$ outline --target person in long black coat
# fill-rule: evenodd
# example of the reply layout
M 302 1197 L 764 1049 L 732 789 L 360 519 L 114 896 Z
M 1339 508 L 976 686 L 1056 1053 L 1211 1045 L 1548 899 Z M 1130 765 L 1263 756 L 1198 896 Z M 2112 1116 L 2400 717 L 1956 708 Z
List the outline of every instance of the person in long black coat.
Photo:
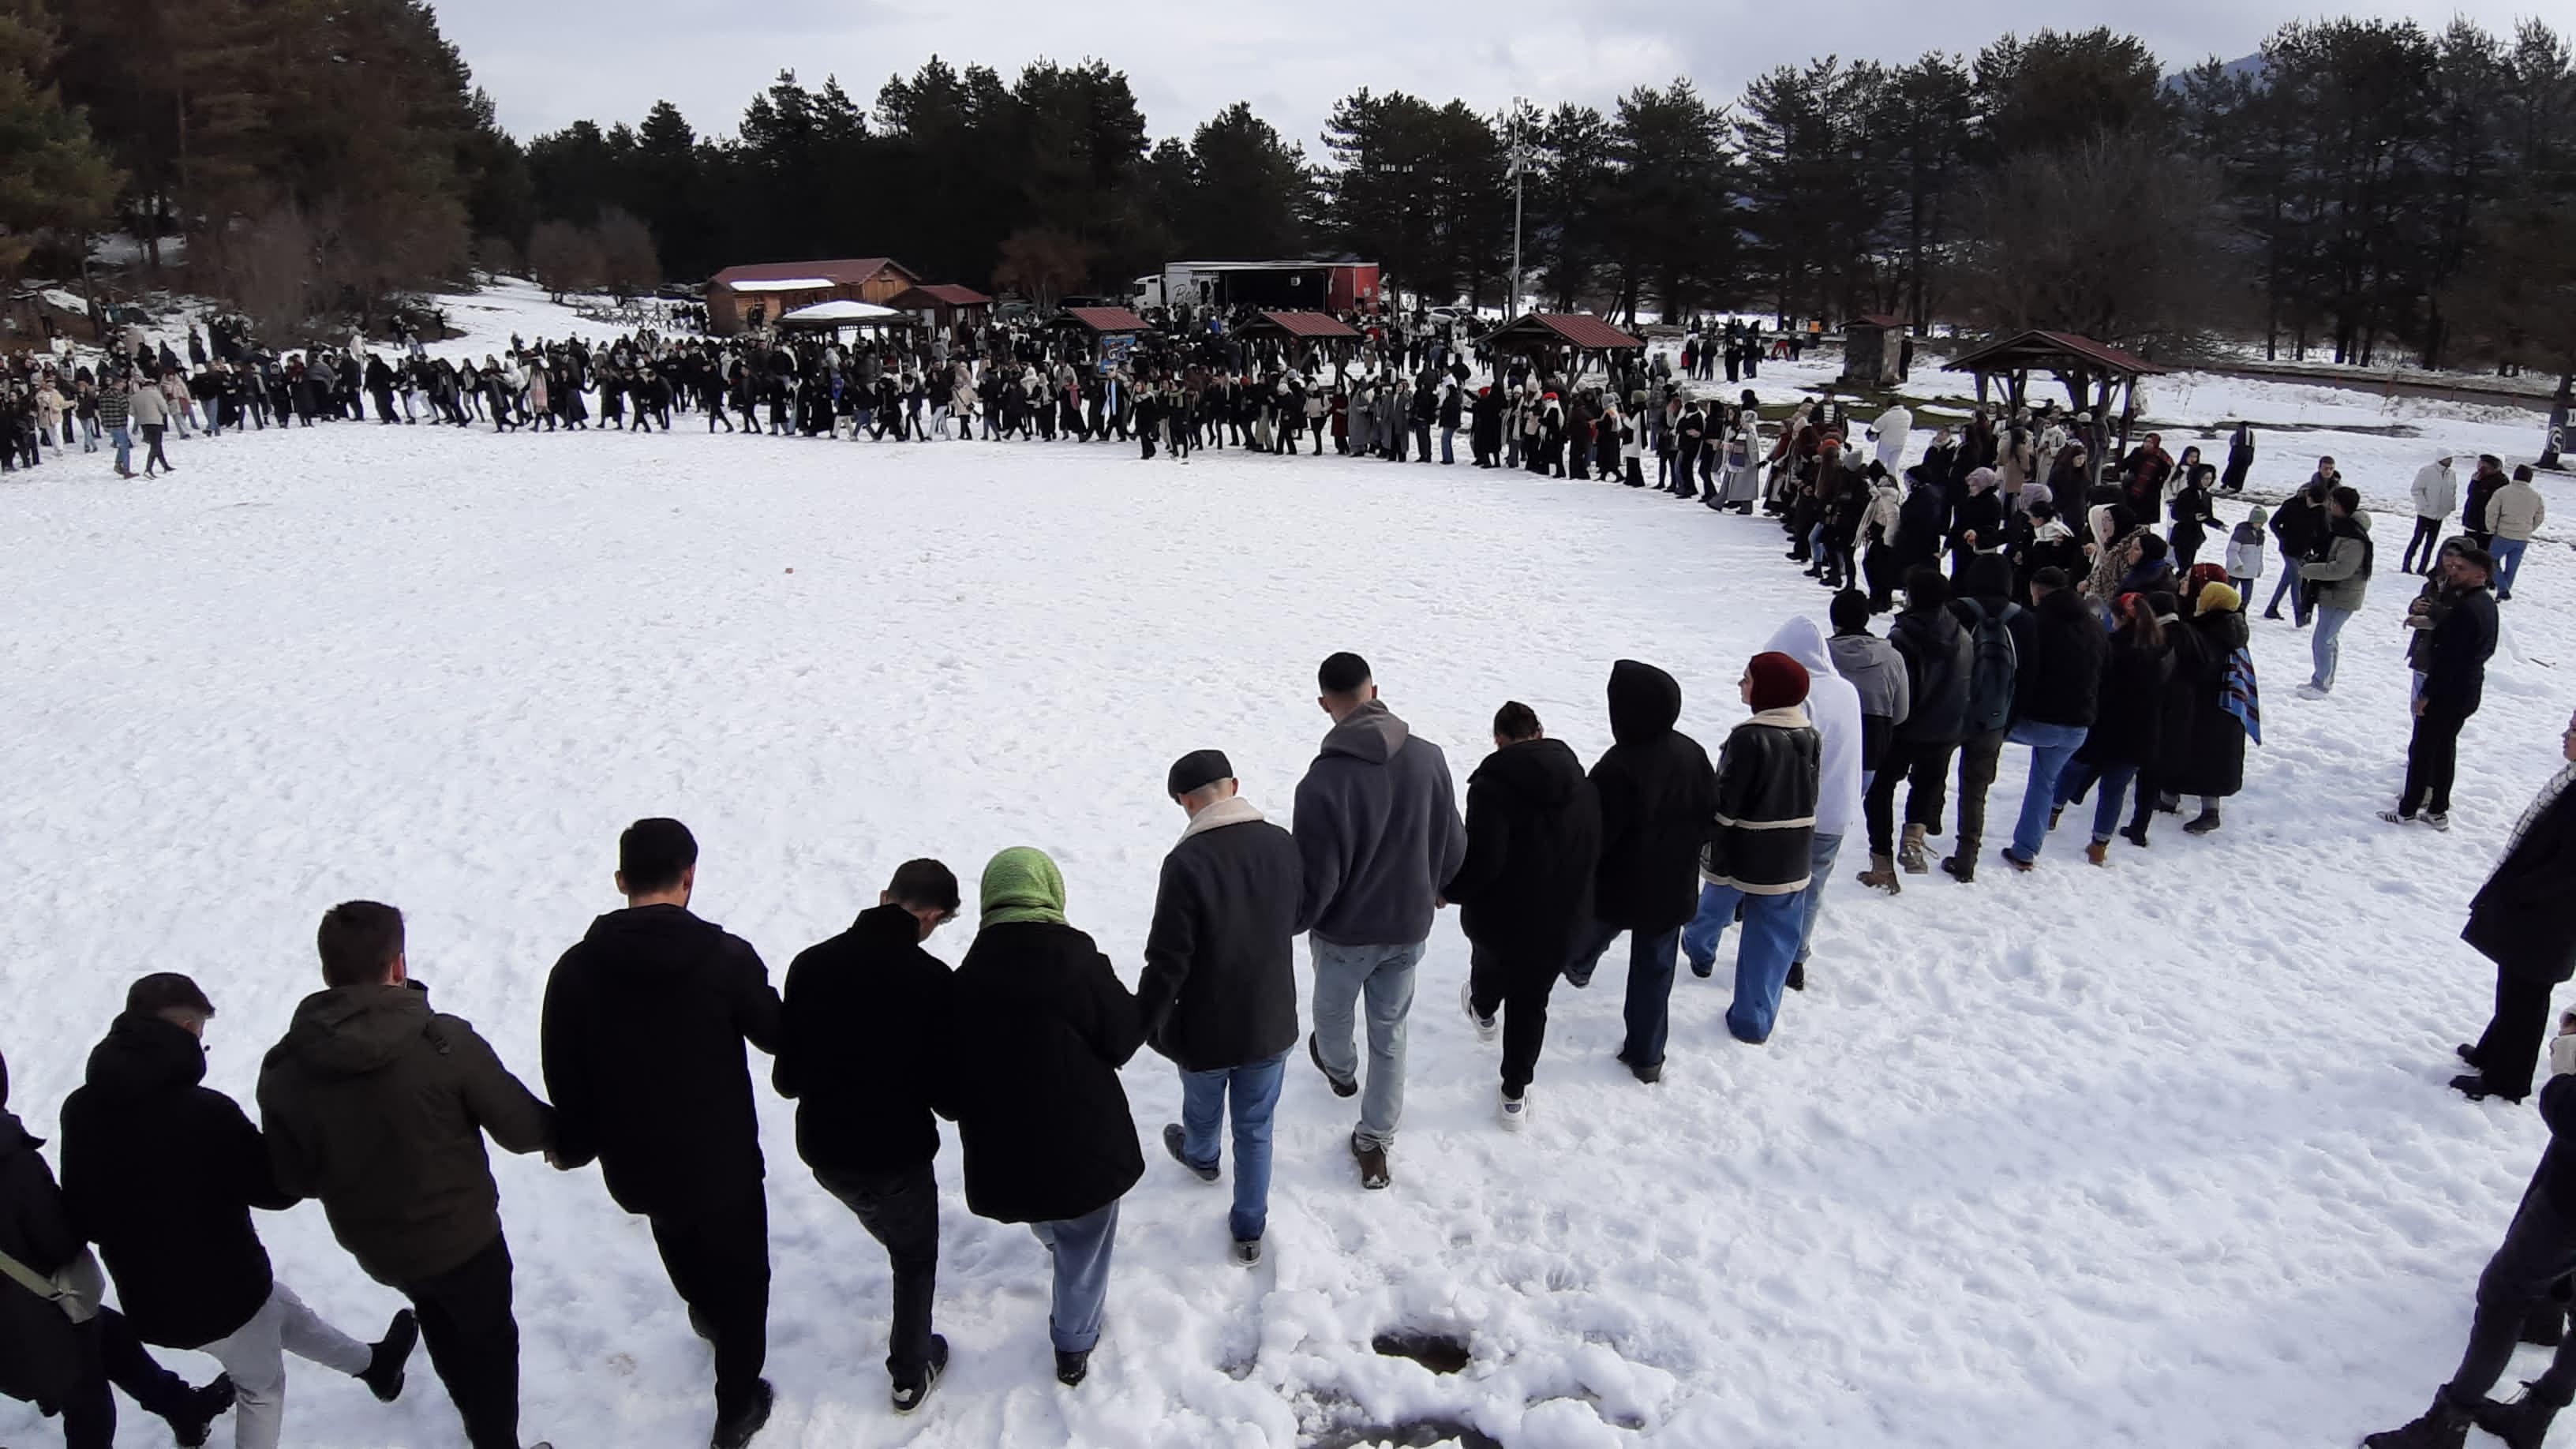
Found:
M 2567 888 L 2576 875 L 2576 754 L 2576 719 L 2562 736 L 2562 755 L 2570 763 L 2553 777 L 2515 827 L 2502 859 L 2473 899 L 2462 938 L 2498 967 L 2495 1010 L 2478 1043 L 2458 1049 L 2473 1071 L 2453 1079 L 2452 1085 L 2474 1100 L 2493 1095 L 2517 1102 L 2527 1096 L 2548 1023 L 2551 991 L 2576 973 L 2576 893 Z
M 945 1114 L 957 1121 L 964 1154 L 964 1183 L 969 1210 L 992 1221 L 1027 1224 L 1049 1251 L 1055 1271 L 1050 1326 L 1059 1382 L 1078 1385 L 1099 1337 L 1120 1201 L 1144 1171 L 1130 1106 L 1116 1073 L 1145 1042 L 1143 1014 L 1091 937 L 1066 922 L 1064 881 L 1054 862 L 1037 850 L 1019 846 L 997 854 L 982 875 L 980 932 L 954 977 Z
M 2201 836 L 2221 828 L 2220 802 L 2242 790 L 2248 730 L 2244 721 L 2226 707 L 2232 657 L 2248 642 L 2249 628 L 2240 597 L 2231 586 L 2213 583 L 2202 586 L 2197 612 L 2186 622 L 2197 646 L 2189 661 L 2190 678 L 2177 687 L 2187 687 L 2191 704 L 2187 722 L 2187 745 L 2164 778 L 2164 787 L 2178 796 L 2198 796 L 2201 812 L 2184 826 L 2185 832 Z
M 2172 654 L 2151 605 L 2141 596 L 2128 593 L 2114 602 L 2118 625 L 2112 634 L 2094 724 L 2057 786 L 2057 806 L 2060 811 L 2100 783 L 2088 860 L 2102 865 L 2130 781 L 2159 757 L 2166 695 L 2172 672 Z
M 2180 619 L 2175 595 L 2158 590 L 2145 596 L 2145 606 L 2155 611 L 2171 661 L 2166 681 L 2157 696 L 2157 738 L 2153 755 L 2140 769 L 2130 822 L 2122 834 L 2141 849 L 2148 846 L 2149 825 L 2156 810 L 2177 810 L 2180 791 L 2173 778 L 2190 770 L 2201 684 L 2209 668 L 2206 639 Z
M 1464 990 L 1464 1007 L 1483 1040 L 1491 1040 L 1502 1017 L 1501 1122 L 1514 1131 L 1526 1125 L 1525 1095 L 1544 1041 L 1547 1006 L 1554 982 L 1592 930 L 1595 882 L 1602 846 L 1602 817 L 1598 796 L 1572 749 L 1546 736 L 1535 711 L 1515 701 L 1503 706 L 1494 722 L 1495 751 L 1471 774 L 1466 800 L 1466 856 L 1442 895 L 1462 908 L 1462 928 L 1471 945 L 1470 977 Z
M 168 1423 L 175 1438 L 184 1446 L 204 1443 L 210 1422 L 233 1404 L 235 1390 L 225 1377 L 195 1390 L 153 1360 L 130 1324 L 114 1309 L 101 1307 L 88 1321 L 75 1324 L 59 1305 L 0 1278 L 0 1395 L 35 1404 L 45 1415 L 61 1414 L 66 1449 L 112 1449 L 118 1418 L 110 1384 Z M 0 1251 L 39 1276 L 54 1278 L 81 1256 L 83 1244 L 52 1171 L 38 1151 L 43 1146 L 7 1108 L 9 1081 L 6 1060 L 0 1058 Z

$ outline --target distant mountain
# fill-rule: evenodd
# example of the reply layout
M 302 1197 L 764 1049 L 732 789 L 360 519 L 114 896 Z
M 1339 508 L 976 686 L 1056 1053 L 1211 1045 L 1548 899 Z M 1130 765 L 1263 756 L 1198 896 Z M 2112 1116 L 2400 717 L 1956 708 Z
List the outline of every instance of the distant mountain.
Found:
M 2263 68 L 2262 58 L 2259 53 L 2226 63 L 2221 69 L 2229 77 L 2259 78 Z M 2178 91 L 2184 78 L 2182 72 L 2166 76 L 2162 87 L 2168 92 Z

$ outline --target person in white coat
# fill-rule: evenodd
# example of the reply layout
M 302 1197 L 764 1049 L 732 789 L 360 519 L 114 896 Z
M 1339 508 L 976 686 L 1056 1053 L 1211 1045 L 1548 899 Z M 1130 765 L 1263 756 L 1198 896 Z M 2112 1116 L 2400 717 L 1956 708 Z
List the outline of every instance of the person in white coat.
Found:
M 2451 455 L 2445 455 L 2419 470 L 2410 489 L 2416 515 L 2415 530 L 2405 550 L 2401 565 L 2404 572 L 2434 575 L 2442 526 L 2458 505 L 2458 487 Z M 2416 559 L 2419 548 L 2423 556 L 2420 571 Z
M 1901 476 L 1901 468 L 1913 422 L 1912 410 L 1899 403 L 1883 412 L 1870 429 L 1870 435 L 1876 444 L 1876 459 L 1891 476 Z
M 1785 984 L 1801 991 L 1824 886 L 1831 875 L 1843 838 L 1859 821 L 1864 791 L 1861 699 L 1855 686 L 1836 672 L 1823 627 L 1806 615 L 1787 619 L 1763 649 L 1796 659 L 1809 673 L 1809 694 L 1804 706 L 1821 742 L 1818 799 L 1812 848 L 1810 881 L 1803 893 L 1801 928 Z M 1704 885 L 1699 914 L 1684 929 L 1681 945 L 1695 975 L 1704 979 L 1713 976 L 1718 948 L 1733 917 L 1733 893 Z

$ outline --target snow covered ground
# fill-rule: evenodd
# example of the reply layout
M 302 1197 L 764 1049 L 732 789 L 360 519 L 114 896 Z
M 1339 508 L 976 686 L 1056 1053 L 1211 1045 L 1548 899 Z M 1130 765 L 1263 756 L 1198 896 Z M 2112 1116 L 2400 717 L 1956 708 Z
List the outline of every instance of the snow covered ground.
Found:
M 1298 1060 L 1282 1103 L 1269 1261 L 1250 1275 L 1225 1265 L 1225 1199 L 1165 1162 L 1152 1140 L 1179 1105 L 1173 1071 L 1148 1053 L 1124 1073 L 1150 1169 L 1128 1201 L 1103 1351 L 1079 1392 L 1049 1377 L 1044 1254 L 1026 1232 L 969 1218 L 947 1148 L 939 1316 L 957 1360 L 933 1407 L 906 1422 L 885 1409 L 883 1254 L 795 1161 L 787 1103 L 764 1102 L 777 1275 L 770 1370 L 782 1397 L 762 1446 L 1287 1445 L 1442 1420 L 1518 1447 L 2337 1445 L 2416 1413 L 2457 1358 L 2476 1273 L 2501 1233 L 2545 1134 L 2532 1111 L 2448 1095 L 2449 1047 L 2483 1022 L 2492 975 L 2455 937 L 2467 899 L 2557 753 L 2576 572 L 2562 549 L 2535 550 L 2507 616 L 2525 658 L 2499 657 L 2465 745 L 2453 833 L 2384 827 L 2406 737 L 2398 517 L 2378 519 L 2384 565 L 2330 701 L 2300 701 L 2307 637 L 2257 624 L 2267 734 L 2222 830 L 2083 865 L 2071 824 L 2031 876 L 1916 877 L 1892 900 L 1833 880 L 1809 979 L 1764 1049 L 1726 1036 L 1724 985 L 1681 978 L 1666 1082 L 1643 1088 L 1616 1065 L 1620 965 L 1558 998 L 1525 1136 L 1493 1125 L 1494 1062 L 1453 1005 L 1468 952 L 1445 917 L 1422 971 L 1395 1188 L 1364 1194 L 1342 1146 L 1352 1113 Z M 1224 747 L 1255 802 L 1281 815 L 1322 731 L 1312 671 L 1335 648 L 1367 654 L 1392 706 L 1468 773 L 1501 701 L 1521 698 L 1589 760 L 1608 744 L 1602 689 L 1614 658 L 1654 660 L 1685 682 L 1685 727 L 1715 745 L 1745 656 L 1823 594 L 1782 561 L 1777 528 L 1625 489 L 1439 467 L 1206 452 L 1185 467 L 1103 446 L 853 444 L 707 436 L 515 435 L 351 424 L 172 445 L 175 477 L 129 485 L 76 458 L 0 485 L 8 557 L 0 739 L 15 906 L 0 921 L 0 1031 L 21 1112 L 42 1136 L 133 975 L 188 970 L 215 996 L 210 1083 L 248 1100 L 260 1056 L 317 978 L 311 930 L 330 903 L 372 895 L 410 912 L 413 970 L 533 1082 L 543 973 L 611 895 L 615 833 L 640 814 L 681 816 L 705 845 L 698 906 L 784 962 L 844 925 L 904 857 L 937 854 L 970 880 L 1001 846 L 1045 846 L 1069 879 L 1073 914 L 1134 980 L 1160 859 L 1182 824 L 1160 787 L 1178 753 Z M 499 1159 L 525 1336 L 527 1438 L 579 1446 L 703 1444 L 710 1372 L 648 1240 L 588 1173 Z M 2155 414 L 2325 423 L 2313 446 L 2269 433 L 2258 488 L 2333 450 L 2373 499 L 2393 499 L 2433 450 L 2504 451 L 2536 430 L 2429 404 L 2335 401 L 2329 388 L 2164 388 Z M 390 1410 L 334 1374 L 296 1371 L 290 1443 L 430 1449 L 463 1441 L 424 1359 Z M 262 1220 L 282 1276 L 328 1316 L 371 1329 L 396 1301 L 357 1272 L 311 1205 Z M 1454 1376 L 1372 1351 L 1377 1334 L 1453 1334 L 1473 1352 Z M 563 332 L 542 299 L 503 300 L 496 327 Z M 0 1443 L 59 1442 L 25 1407 L 0 1401 Z M 2008 819 L 2027 763 L 2012 749 L 1992 800 Z M 2413 440 L 2342 431 L 2400 419 Z M 132 1412 L 122 1444 L 165 1442 Z M 972 918 L 931 942 L 956 960 Z

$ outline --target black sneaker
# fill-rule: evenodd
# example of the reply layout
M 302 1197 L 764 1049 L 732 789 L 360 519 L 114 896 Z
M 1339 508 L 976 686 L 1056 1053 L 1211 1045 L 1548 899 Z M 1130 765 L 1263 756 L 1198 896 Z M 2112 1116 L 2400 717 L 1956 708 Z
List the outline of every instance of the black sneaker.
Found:
M 757 1381 L 750 1401 L 731 1416 L 720 1416 L 711 1439 L 711 1449 L 745 1449 L 768 1420 L 774 1407 L 774 1388 L 765 1378 Z
M 182 1408 L 165 1419 L 181 1449 L 198 1449 L 207 1442 L 214 1420 L 233 1408 L 237 1396 L 234 1384 L 228 1375 L 221 1375 L 206 1385 L 188 1392 Z
M 2469 1405 L 2468 1411 L 2477 1426 L 2504 1442 L 2511 1449 L 2541 1449 L 2556 1415 L 2568 1406 L 2567 1401 L 2547 1392 L 2545 1380 L 2525 1383 L 2526 1392 L 2509 1404 L 2483 1399 Z
M 1257 1266 L 1262 1261 L 1263 1247 L 1261 1239 L 1238 1239 L 1232 1244 L 1231 1260 L 1235 1265 L 1246 1268 Z
M 1806 988 L 1804 961 L 1793 961 L 1788 969 L 1785 980 L 1786 988 L 1803 992 Z
M 930 1396 L 949 1361 L 950 1352 L 948 1343 L 942 1335 L 932 1334 L 924 1378 L 919 1384 L 912 1386 L 895 1385 L 891 1395 L 891 1405 L 896 1414 L 907 1415 L 917 1411 Z
M 2507 1096 L 2497 1091 L 2486 1081 L 2481 1072 L 2464 1074 L 2454 1077 L 2449 1084 L 2453 1089 L 2458 1091 L 2471 1102 L 2479 1102 L 2493 1097 L 2518 1105 L 2523 1099 L 2521 1095 Z
M 1577 989 L 1587 989 L 1593 977 L 1593 968 L 1568 965 L 1561 974 L 1567 983 Z
M 1203 1183 L 1214 1184 L 1220 1179 L 1220 1167 L 1213 1165 L 1203 1167 L 1189 1160 L 1184 1151 L 1185 1132 L 1181 1124 L 1166 1124 L 1163 1133 L 1163 1142 L 1170 1156 Z
M 1943 859 L 1940 863 L 1941 870 L 1961 883 L 1974 883 L 1975 871 L 1973 860 L 1974 849 L 1963 842 L 1958 853 Z
M 1708 979 L 1714 976 L 1715 962 L 1713 958 L 1706 960 L 1693 959 L 1688 963 L 1692 974 L 1699 979 Z
M 1310 1031 L 1308 1044 L 1310 1056 L 1315 1066 L 1325 1077 L 1336 1097 L 1348 1098 L 1358 1094 L 1359 1086 L 1356 1080 L 1337 1076 L 1323 1061 L 1317 1036 Z
M 406 1307 L 395 1314 L 383 1338 L 372 1346 L 369 1365 L 356 1375 L 380 1401 L 390 1403 L 399 1398 L 405 1383 L 405 1365 L 420 1335 L 414 1312 Z
M 2468 1412 L 2454 1404 L 2446 1390 L 2437 1390 L 2432 1406 L 2420 1417 L 2396 1429 L 2371 1435 L 2361 1440 L 2363 1449 L 2463 1449 L 2472 1421 Z
M 1056 1378 L 1059 1383 L 1069 1388 L 1078 1386 L 1087 1378 L 1089 1351 L 1073 1352 L 1058 1350 L 1055 1354 Z
M 1642 1064 L 1630 1061 L 1625 1063 L 1632 1074 L 1640 1083 L 1651 1085 L 1660 1082 L 1662 1071 L 1661 1064 Z

